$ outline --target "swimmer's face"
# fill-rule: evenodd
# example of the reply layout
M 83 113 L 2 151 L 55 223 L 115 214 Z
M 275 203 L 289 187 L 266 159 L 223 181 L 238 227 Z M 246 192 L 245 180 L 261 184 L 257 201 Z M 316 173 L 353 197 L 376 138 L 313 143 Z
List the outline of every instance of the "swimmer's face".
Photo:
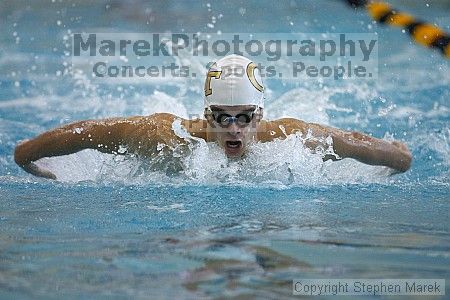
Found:
M 225 153 L 228 157 L 239 157 L 244 154 L 249 144 L 255 140 L 258 125 L 262 116 L 262 110 L 256 106 L 251 105 L 235 106 L 217 106 L 213 105 L 205 114 L 208 121 L 208 130 L 220 147 L 224 149 Z

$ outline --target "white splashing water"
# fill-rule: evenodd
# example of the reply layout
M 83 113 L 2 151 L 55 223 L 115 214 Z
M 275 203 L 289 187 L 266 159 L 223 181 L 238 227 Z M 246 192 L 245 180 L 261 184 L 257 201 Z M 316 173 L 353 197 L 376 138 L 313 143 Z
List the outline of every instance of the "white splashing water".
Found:
M 353 160 L 346 160 L 338 162 L 323 162 L 320 154 L 313 153 L 303 146 L 304 139 L 297 135 L 290 135 L 284 140 L 277 140 L 266 143 L 258 143 L 251 145 L 246 155 L 241 159 L 236 160 L 228 159 L 221 148 L 217 144 L 198 139 L 189 144 L 189 150 L 186 155 L 151 159 L 146 159 L 129 156 L 117 156 L 99 153 L 93 150 L 86 150 L 66 156 L 40 159 L 37 163 L 42 167 L 50 170 L 57 176 L 58 180 L 66 182 L 75 182 L 88 180 L 99 182 L 120 182 L 124 184 L 161 184 L 165 183 L 178 184 L 204 184 L 213 185 L 217 184 L 260 185 L 278 187 L 297 185 L 326 185 L 330 184 L 371 182 L 388 183 L 389 168 L 368 166 Z M 184 134 L 183 138 L 190 138 Z
M 337 111 L 352 112 L 352 109 L 345 107 L 340 107 L 333 103 L 330 99 L 333 95 L 347 93 L 352 94 L 357 99 L 361 101 L 372 99 L 377 95 L 376 91 L 367 85 L 349 84 L 343 87 L 301 88 L 292 89 L 288 91 L 275 100 L 268 102 L 266 115 L 270 119 L 274 119 L 288 116 L 298 118 L 308 122 L 312 122 L 326 125 L 330 125 L 329 117 L 326 111 L 329 110 Z

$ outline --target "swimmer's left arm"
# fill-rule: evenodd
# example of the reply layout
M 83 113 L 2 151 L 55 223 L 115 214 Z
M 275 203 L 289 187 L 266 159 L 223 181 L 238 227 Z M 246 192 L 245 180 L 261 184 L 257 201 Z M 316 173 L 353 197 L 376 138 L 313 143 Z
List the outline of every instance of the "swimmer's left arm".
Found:
M 326 142 L 327 137 L 331 137 L 332 141 L 333 151 L 338 157 L 329 154 L 324 156 L 324 161 L 329 159 L 336 160 L 347 158 L 352 158 L 367 164 L 387 166 L 401 172 L 406 172 L 411 166 L 412 156 L 406 145 L 396 141 L 391 142 L 376 138 L 357 132 L 349 132 L 330 127 L 312 123 L 307 123 L 296 119 L 286 118 L 272 123 L 278 126 L 270 126 L 276 130 L 280 125 L 284 134 L 291 134 L 297 132 L 301 132 L 304 137 L 308 135 L 308 131 L 312 138 L 308 138 L 305 142 L 305 146 L 315 151 L 319 147 L 327 149 L 329 145 Z M 279 133 L 273 137 L 283 136 Z
M 411 167 L 412 156 L 406 145 L 397 141 L 387 141 L 369 136 L 358 132 L 347 132 L 340 130 L 332 129 L 331 134 L 333 141 L 333 149 L 336 154 L 343 158 L 353 158 L 364 163 L 372 165 L 380 165 L 389 167 L 399 172 L 405 172 Z

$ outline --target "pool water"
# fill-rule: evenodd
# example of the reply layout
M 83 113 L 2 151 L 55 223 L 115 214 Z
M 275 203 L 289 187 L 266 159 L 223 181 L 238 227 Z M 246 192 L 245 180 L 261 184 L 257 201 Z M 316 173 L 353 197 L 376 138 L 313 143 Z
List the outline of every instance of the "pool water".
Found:
M 312 0 L 272 3 L 226 1 L 222 3 L 207 3 L 164 1 L 152 3 L 133 1 L 98 1 L 88 4 L 78 1 L 1 2 L 0 8 L 0 153 L 0 298 L 188 298 L 291 298 L 293 278 L 450 278 L 450 188 L 449 184 L 450 148 L 450 80 L 449 63 L 439 53 L 416 45 L 400 29 L 374 25 L 364 11 L 355 11 L 339 1 Z M 54 171 L 59 181 L 44 180 L 25 173 L 13 161 L 13 151 L 17 142 L 63 124 L 78 120 L 149 114 L 164 111 L 187 117 L 202 110 L 202 82 L 150 82 L 143 84 L 92 82 L 84 76 L 67 74 L 67 36 L 74 32 L 214 32 L 259 32 L 269 37 L 288 32 L 318 33 L 327 32 L 376 32 L 379 38 L 378 59 L 378 79 L 358 82 L 350 80 L 320 82 L 314 81 L 267 80 L 266 118 L 271 119 L 289 116 L 340 128 L 365 132 L 381 138 L 401 140 L 408 145 L 414 156 L 412 168 L 406 173 L 392 175 L 388 168 L 364 165 L 356 161 L 322 162 L 319 156 L 306 151 L 297 138 L 252 146 L 250 155 L 240 161 L 228 161 L 215 145 L 201 144 L 176 162 L 182 170 L 174 174 L 164 160 L 158 170 L 137 158 L 101 154 L 91 149 L 67 156 L 40 160 L 38 164 Z M 390 1 L 393 5 L 450 31 L 449 6 L 446 1 Z

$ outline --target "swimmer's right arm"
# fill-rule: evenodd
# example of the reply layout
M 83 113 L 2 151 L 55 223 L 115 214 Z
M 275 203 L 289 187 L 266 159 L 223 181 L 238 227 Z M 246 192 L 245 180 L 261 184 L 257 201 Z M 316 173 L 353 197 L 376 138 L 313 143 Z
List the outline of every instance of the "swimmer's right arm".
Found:
M 142 119 L 146 117 L 135 117 L 131 118 L 114 118 L 97 121 L 93 120 L 82 121 L 66 125 L 46 132 L 30 140 L 26 140 L 19 143 L 16 147 L 14 155 L 15 162 L 26 171 L 34 175 L 52 179 L 56 179 L 55 175 L 48 171 L 38 167 L 34 162 L 44 157 L 50 157 L 71 154 L 86 149 L 96 149 L 102 152 L 109 153 L 118 153 L 119 147 L 123 144 L 127 144 L 138 128 L 142 129 Z
M 325 151 L 330 146 L 326 140 L 329 136 L 332 140 L 333 154 L 324 155 L 324 160 L 332 159 L 337 160 L 344 158 L 352 158 L 364 163 L 372 165 L 378 165 L 390 167 L 398 172 L 404 172 L 409 169 L 412 161 L 412 156 L 407 146 L 401 142 L 395 141 L 388 141 L 380 139 L 361 133 L 352 131 L 350 132 L 330 127 L 312 123 L 307 123 L 303 121 L 291 118 L 286 118 L 268 123 L 274 134 L 271 138 L 282 137 L 299 131 L 304 137 L 311 136 L 305 140 L 305 146 L 313 150 L 318 147 Z M 267 134 L 264 138 L 268 141 Z

